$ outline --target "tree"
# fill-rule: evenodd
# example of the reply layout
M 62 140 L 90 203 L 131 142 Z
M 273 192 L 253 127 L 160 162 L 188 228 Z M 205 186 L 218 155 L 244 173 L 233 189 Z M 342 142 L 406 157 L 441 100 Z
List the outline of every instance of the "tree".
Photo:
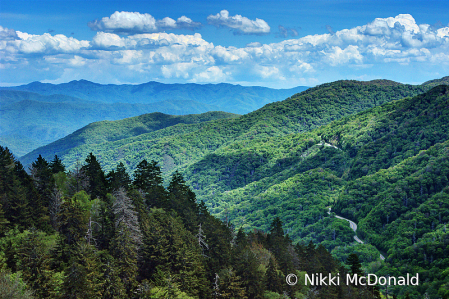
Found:
M 126 169 L 125 165 L 121 162 L 117 165 L 117 166 L 115 170 L 111 170 L 106 177 L 106 178 L 108 185 L 110 191 L 113 192 L 119 189 L 119 188 L 123 188 L 128 191 L 131 184 L 131 179 Z
M 40 298 L 50 298 L 55 296 L 55 287 L 52 283 L 52 273 L 50 270 L 50 257 L 48 253 L 48 248 L 43 239 L 43 233 L 36 230 L 33 227 L 22 241 L 18 250 L 17 254 L 19 262 L 18 263 L 18 270 L 22 272 L 22 277 L 34 291 L 35 294 Z
M 113 212 L 115 216 L 115 236 L 112 245 L 112 254 L 117 260 L 119 275 L 125 287 L 128 294 L 132 293 L 137 285 L 136 278 L 138 268 L 137 264 L 138 252 L 142 244 L 142 236 L 139 225 L 137 212 L 136 212 L 131 200 L 126 194 L 123 188 L 121 188 L 114 193 L 115 200 L 113 204 Z
M 353 253 L 349 255 L 346 261 L 346 263 L 350 268 L 351 274 L 353 275 L 357 274 L 359 276 L 363 275 L 362 266 L 356 253 Z
M 190 232 L 194 233 L 198 224 L 199 207 L 196 202 L 196 196 L 194 192 L 188 187 L 182 175 L 177 171 L 175 171 L 169 184 L 168 188 L 170 199 L 170 207 L 178 213 L 181 217 L 183 221 L 185 226 Z
M 234 299 L 232 298 L 246 299 L 248 298 L 240 276 L 237 276 L 235 271 L 231 268 L 226 270 L 221 276 L 225 276 L 221 285 L 221 292 L 218 298 L 225 298 Z
M 103 280 L 100 271 L 100 262 L 93 246 L 85 243 L 86 242 L 80 242 L 75 247 L 76 249 L 72 251 L 72 254 L 70 260 L 70 265 L 66 271 L 66 276 L 62 288 L 63 298 L 76 298 L 91 299 L 102 298 L 102 293 L 101 295 Z
M 87 192 L 89 190 L 90 186 L 89 179 L 85 171 L 81 165 L 77 162 L 73 171 L 69 171 L 67 181 L 67 196 L 70 197 L 79 192 L 83 190 Z
M 65 167 L 64 165 L 57 155 L 55 155 L 53 160 L 49 163 L 49 167 L 50 167 L 52 173 L 55 174 L 60 173 L 58 172 L 63 172 L 65 171 Z
M 276 263 L 275 259 L 271 256 L 269 260 L 269 261 L 268 267 L 265 274 L 265 282 L 267 289 L 274 292 L 279 293 L 282 291 L 282 287 L 280 278 L 277 270 Z
M 103 171 L 99 163 L 94 155 L 90 153 L 85 160 L 86 164 L 81 168 L 89 179 L 88 193 L 90 194 L 92 199 L 99 198 L 104 198 L 107 192 L 106 179 Z
M 145 159 L 138 164 L 134 173 L 134 179 L 133 184 L 138 190 L 142 190 L 145 195 L 146 201 L 147 206 L 150 208 L 154 207 L 159 208 L 167 208 L 167 193 L 165 189 L 162 184 L 163 182 L 161 171 L 161 169 L 153 159 L 149 164 Z

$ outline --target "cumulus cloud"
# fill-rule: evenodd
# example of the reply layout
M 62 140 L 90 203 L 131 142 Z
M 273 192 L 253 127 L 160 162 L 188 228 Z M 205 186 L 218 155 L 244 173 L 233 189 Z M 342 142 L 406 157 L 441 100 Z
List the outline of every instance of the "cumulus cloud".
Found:
M 201 23 L 192 21 L 189 17 L 183 16 L 176 20 L 166 17 L 160 20 L 156 20 L 152 15 L 146 13 L 142 14 L 138 12 L 128 12 L 124 11 L 120 12 L 116 11 L 109 17 L 104 17 L 100 20 L 96 20 L 88 23 L 88 26 L 95 31 L 103 31 L 109 33 L 126 34 L 151 33 L 177 29 L 196 29 L 201 27 Z
M 261 35 L 270 33 L 270 27 L 264 20 L 256 18 L 256 20 L 251 20 L 247 18 L 240 15 L 230 16 L 228 10 L 221 10 L 219 14 L 213 15 L 209 15 L 207 18 L 208 23 L 217 27 L 226 27 L 231 28 L 235 34 L 250 34 Z
M 17 31 L 12 32 L 10 29 L 6 34 L 7 35 L 5 39 L 2 38 L 2 42 L 0 49 L 8 53 L 35 54 L 48 54 L 71 53 L 77 53 L 80 49 L 89 47 L 89 41 L 81 41 L 71 37 L 67 37 L 60 34 L 52 36 L 48 33 L 44 33 L 43 35 L 33 35 Z
M 115 32 L 98 31 L 91 41 L 78 40 L 73 37 L 49 34 L 35 35 L 0 27 L 0 69 L 11 74 L 11 78 L 28 78 L 53 80 L 75 73 L 88 79 L 101 82 L 106 78 L 111 82 L 141 82 L 153 80 L 161 80 L 167 82 L 241 82 L 284 86 L 301 82 L 318 82 L 314 76 L 331 76 L 366 77 L 366 71 L 396 69 L 399 74 L 416 73 L 415 68 L 421 65 L 442 74 L 449 72 L 449 27 L 434 26 L 426 24 L 417 24 L 411 15 L 400 15 L 390 18 L 378 18 L 367 24 L 324 34 L 311 35 L 268 44 L 257 42 L 251 42 L 242 47 L 216 45 L 205 40 L 200 34 L 142 33 L 122 36 Z M 166 27 L 177 25 L 167 18 L 158 22 Z M 131 24 L 129 28 L 137 32 L 135 26 Z M 236 18 L 225 14 L 225 19 Z M 382 72 L 378 77 L 386 77 Z

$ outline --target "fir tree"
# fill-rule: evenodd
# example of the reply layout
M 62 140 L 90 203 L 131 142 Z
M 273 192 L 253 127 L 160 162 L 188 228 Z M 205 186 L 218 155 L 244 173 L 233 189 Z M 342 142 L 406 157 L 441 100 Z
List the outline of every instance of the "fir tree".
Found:
M 352 275 L 356 275 L 357 274 L 359 276 L 363 275 L 362 266 L 356 253 L 353 253 L 349 255 L 346 261 L 346 263 L 350 268 L 351 273 Z
M 22 272 L 22 277 L 34 291 L 35 295 L 40 298 L 50 298 L 55 296 L 54 284 L 52 285 L 51 273 L 49 264 L 50 260 L 48 253 L 48 249 L 42 239 L 42 233 L 40 233 L 35 229 L 33 227 L 22 241 L 18 250 L 18 254 L 19 265 L 18 270 Z
M 228 269 L 224 279 L 222 283 L 220 296 L 217 298 L 225 298 L 234 299 L 232 298 L 246 299 L 248 298 L 240 276 L 237 276 L 234 270 L 233 269 Z
M 86 242 L 80 242 L 72 252 L 68 269 L 65 271 L 66 275 L 62 288 L 63 298 L 76 298 L 91 299 L 102 298 L 102 293 L 101 295 L 103 280 L 100 271 L 100 262 L 93 246 L 85 243 Z
M 54 158 L 49 164 L 51 171 L 54 174 L 56 174 L 60 172 L 64 172 L 65 171 L 65 167 L 64 165 L 57 155 L 55 155 Z
M 119 189 L 119 188 L 123 188 L 128 191 L 131 184 L 131 179 L 128 173 L 127 173 L 125 165 L 121 162 L 117 165 L 117 166 L 115 170 L 111 170 L 106 177 L 107 183 L 108 183 L 108 187 L 111 192 L 113 192 Z
M 91 196 L 92 199 L 99 198 L 104 198 L 107 192 L 106 179 L 103 171 L 99 163 L 94 155 L 91 152 L 85 160 L 86 164 L 81 168 L 89 179 L 89 183 L 88 192 Z
M 282 287 L 280 279 L 277 270 L 276 263 L 273 257 L 271 256 L 269 260 L 269 262 L 265 275 L 265 282 L 267 289 L 274 292 L 279 293 L 282 291 Z
M 193 233 L 196 231 L 199 212 L 199 208 L 196 202 L 196 196 L 194 192 L 187 186 L 185 181 L 182 175 L 177 171 L 175 171 L 169 184 L 168 188 L 170 199 L 170 207 L 178 213 L 181 217 L 183 221 L 186 228 Z
M 167 208 L 167 193 L 165 189 L 162 184 L 163 182 L 161 171 L 161 169 L 153 159 L 149 164 L 146 160 L 142 160 L 137 166 L 134 174 L 134 178 L 133 185 L 136 189 L 141 190 L 145 194 L 146 202 L 147 206 L 150 208 L 154 207 L 159 208 Z

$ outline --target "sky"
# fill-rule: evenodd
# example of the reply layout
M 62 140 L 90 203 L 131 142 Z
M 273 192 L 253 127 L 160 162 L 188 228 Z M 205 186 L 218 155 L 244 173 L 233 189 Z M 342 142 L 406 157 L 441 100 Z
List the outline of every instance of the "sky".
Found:
M 383 1 L 355 0 L 273 1 L 222 1 L 171 1 L 117 1 L 95 0 L 44 1 L 0 0 L 0 86 L 13 86 L 38 81 L 57 84 L 82 79 L 104 84 L 137 84 L 153 81 L 168 83 L 225 83 L 276 88 L 291 88 L 297 86 L 311 86 L 343 79 L 367 80 L 388 79 L 404 83 L 417 84 L 449 75 L 449 1 Z

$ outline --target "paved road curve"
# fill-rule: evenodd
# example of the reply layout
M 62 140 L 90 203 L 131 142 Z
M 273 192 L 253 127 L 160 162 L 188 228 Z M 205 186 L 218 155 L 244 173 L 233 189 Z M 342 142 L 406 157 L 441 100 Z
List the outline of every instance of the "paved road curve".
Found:
M 344 220 L 349 222 L 350 224 L 351 229 L 356 233 L 357 228 L 357 224 L 354 222 L 350 220 L 340 216 L 336 215 L 335 216 L 336 218 Z M 361 244 L 364 244 L 364 242 L 357 237 L 357 235 L 354 236 L 355 241 Z M 381 260 L 385 260 L 385 257 L 381 254 L 380 253 L 380 258 Z M 330 214 L 331 210 L 331 208 L 329 208 L 328 214 Z

